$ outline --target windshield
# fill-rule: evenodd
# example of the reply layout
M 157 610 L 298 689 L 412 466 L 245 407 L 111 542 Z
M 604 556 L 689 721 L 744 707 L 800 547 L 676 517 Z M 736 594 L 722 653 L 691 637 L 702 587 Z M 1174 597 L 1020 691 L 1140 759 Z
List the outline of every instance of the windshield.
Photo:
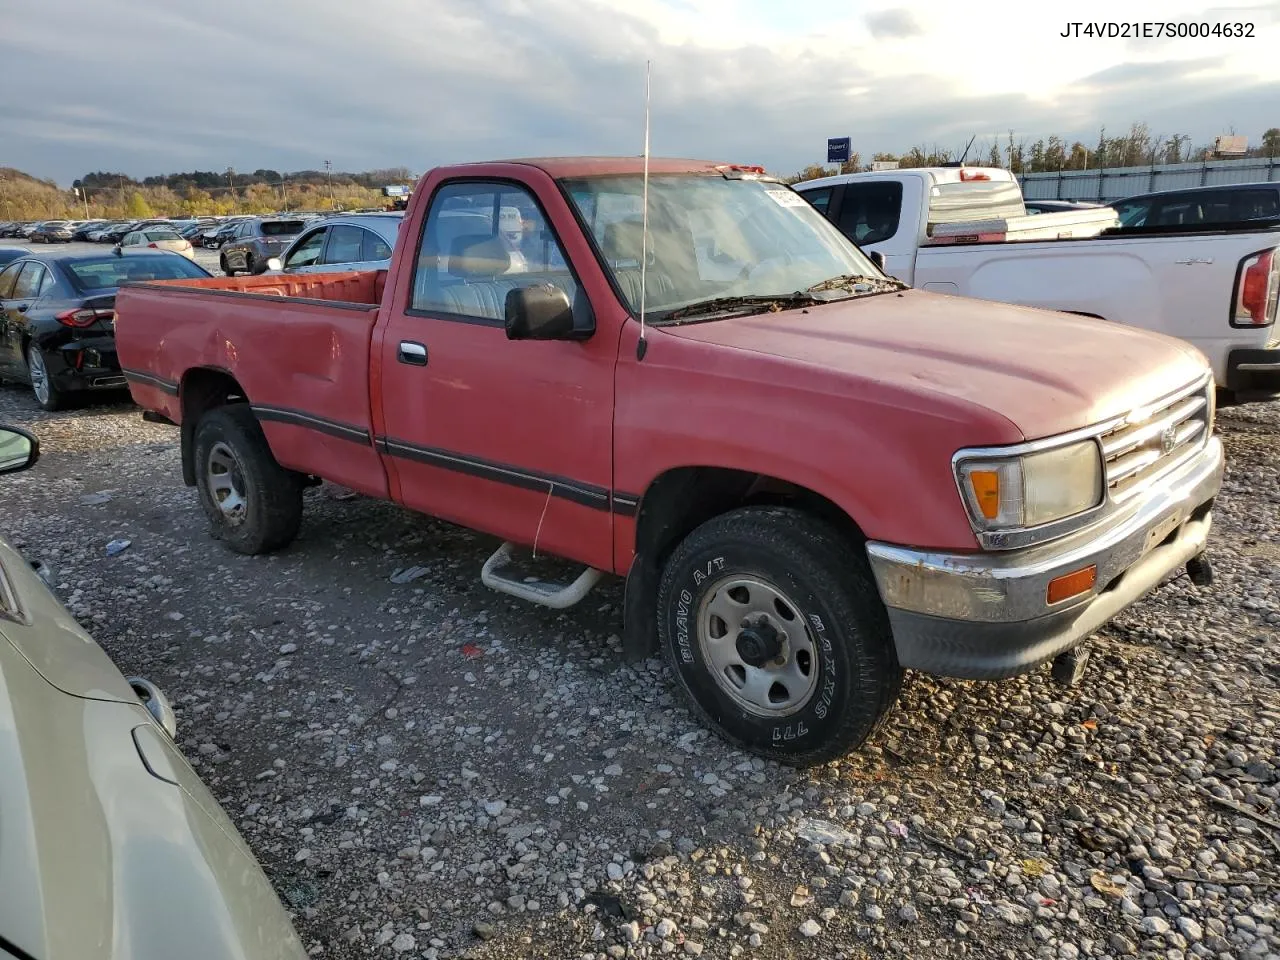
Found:
M 65 262 L 65 266 L 82 290 L 97 290 L 114 288 L 125 282 L 134 281 L 207 278 L 212 275 L 205 270 L 184 257 L 168 254 L 143 254 L 124 257 L 97 258 Z
M 849 275 L 880 276 L 878 268 L 802 197 L 780 183 L 702 175 L 662 175 L 649 178 L 649 230 L 645 309 L 646 319 L 660 322 L 668 313 L 698 303 L 726 297 L 783 297 L 802 292 L 833 277 Z M 564 185 L 634 313 L 638 315 L 643 185 L 641 176 L 609 176 L 565 180 Z
M 144 236 L 149 241 L 172 240 L 181 239 L 177 233 L 171 230 L 152 230 L 145 232 Z

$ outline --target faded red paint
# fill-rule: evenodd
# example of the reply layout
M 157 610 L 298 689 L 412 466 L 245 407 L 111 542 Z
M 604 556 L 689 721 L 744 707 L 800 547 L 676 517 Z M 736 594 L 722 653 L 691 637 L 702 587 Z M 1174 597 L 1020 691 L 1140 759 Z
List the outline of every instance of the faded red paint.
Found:
M 123 367 L 177 385 L 194 369 L 215 368 L 234 375 L 252 404 L 288 409 L 445 454 L 430 461 L 385 455 L 371 443 L 338 438 L 300 424 L 263 419 L 263 428 L 281 464 L 515 542 L 622 574 L 634 556 L 636 520 L 608 507 L 607 491 L 640 496 L 667 470 L 690 466 L 726 467 L 762 473 L 814 490 L 844 510 L 870 538 L 910 546 L 969 551 L 977 546 L 955 487 L 950 457 L 960 447 L 1008 444 L 1055 434 L 1123 413 L 1190 380 L 1204 368 L 1195 350 L 1175 340 L 1128 328 L 1006 305 L 911 291 L 680 328 L 649 328 L 645 360 L 635 358 L 640 326 L 619 302 L 556 183 L 559 177 L 641 172 L 640 158 L 570 158 L 470 164 L 435 169 L 413 191 L 389 272 L 181 281 L 125 287 L 117 298 L 119 354 Z M 453 177 L 508 179 L 525 185 L 540 201 L 595 312 L 596 333 L 583 342 L 510 342 L 500 326 L 408 315 L 416 243 L 431 194 Z M 138 404 L 181 421 L 179 398 L 135 378 L 130 387 Z M 651 173 L 712 173 L 717 163 L 654 159 Z M 430 355 L 425 368 L 396 362 L 400 340 L 422 342 Z M 502 466 L 500 478 L 461 468 L 450 456 Z M 554 477 L 577 484 L 576 501 Z M 591 500 L 593 489 L 607 492 L 604 504 Z

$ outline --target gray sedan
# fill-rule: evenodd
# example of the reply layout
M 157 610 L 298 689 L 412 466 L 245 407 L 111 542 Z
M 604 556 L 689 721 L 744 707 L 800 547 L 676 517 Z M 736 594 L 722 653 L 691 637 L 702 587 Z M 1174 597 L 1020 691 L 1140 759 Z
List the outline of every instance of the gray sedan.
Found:
M 12 545 L 0 537 L 0 958 L 51 960 L 305 960 L 306 954 L 288 916 L 244 840 L 174 744 L 175 716 L 163 694 L 144 678 L 126 679 L 45 585 L 43 579 Z M 33 435 L 0 426 L 0 474 L 33 466 L 40 452 Z
M 280 258 L 268 262 L 268 272 L 303 273 L 388 269 L 404 212 L 356 214 L 328 217 L 309 225 L 290 246 Z

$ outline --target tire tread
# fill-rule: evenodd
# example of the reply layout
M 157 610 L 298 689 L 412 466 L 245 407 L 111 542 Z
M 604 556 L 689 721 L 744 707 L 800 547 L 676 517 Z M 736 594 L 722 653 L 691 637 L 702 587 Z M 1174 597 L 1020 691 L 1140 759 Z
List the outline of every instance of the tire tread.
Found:
M 196 471 L 201 500 L 216 536 L 238 552 L 250 555 L 270 553 L 287 545 L 295 539 L 300 529 L 302 514 L 302 484 L 300 476 L 277 463 L 255 415 L 246 403 L 236 403 L 214 408 L 203 415 L 196 427 Z M 204 450 L 213 443 L 207 436 L 211 433 L 230 445 L 238 456 L 254 496 L 261 500 L 253 515 L 261 522 L 255 523 L 253 517 L 233 536 L 225 525 L 221 514 L 204 487 Z
M 902 687 L 903 672 L 897 661 L 888 617 L 878 594 L 868 560 L 860 547 L 823 520 L 796 508 L 776 506 L 748 506 L 716 516 L 692 532 L 673 552 L 664 569 L 658 597 L 668 597 L 683 559 L 717 543 L 744 542 L 771 550 L 782 564 L 806 571 L 806 576 L 823 583 L 828 603 L 842 613 L 846 626 L 862 637 L 872 664 L 853 681 L 859 690 L 875 693 L 869 702 L 857 697 L 851 708 L 844 711 L 839 724 L 829 730 L 823 744 L 804 752 L 782 751 L 747 743 L 725 731 L 707 709 L 685 688 L 686 697 L 700 717 L 724 737 L 742 748 L 792 766 L 807 767 L 831 761 L 855 749 L 882 726 Z M 677 677 L 681 677 L 675 646 L 668 635 L 667 622 L 660 605 L 659 623 L 665 660 Z

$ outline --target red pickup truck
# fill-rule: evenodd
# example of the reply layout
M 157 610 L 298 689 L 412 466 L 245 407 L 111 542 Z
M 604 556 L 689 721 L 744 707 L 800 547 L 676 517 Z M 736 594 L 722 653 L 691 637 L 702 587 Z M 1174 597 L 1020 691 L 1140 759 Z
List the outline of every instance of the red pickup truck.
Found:
M 632 657 L 662 650 L 694 707 L 729 740 L 797 766 L 830 759 L 860 744 L 895 700 L 903 668 L 977 680 L 1010 677 L 1048 662 L 1071 667 L 1079 643 L 1181 566 L 1208 583 L 1205 545 L 1223 467 L 1210 369 L 1197 349 L 1168 337 L 1096 320 L 911 290 L 885 273 L 796 193 L 756 167 L 655 159 L 646 186 L 640 159 L 580 158 L 457 165 L 433 169 L 414 190 L 389 271 L 150 282 L 123 287 L 116 302 L 118 352 L 135 400 L 154 418 L 181 425 L 183 478 L 197 489 L 216 536 L 249 555 L 286 546 L 300 530 L 303 488 L 323 479 L 497 536 L 504 542 L 480 573 L 490 587 L 557 608 L 577 602 L 602 575 L 625 576 L 624 639 Z M 559 582 L 528 581 L 516 552 L 532 548 L 581 566 Z

